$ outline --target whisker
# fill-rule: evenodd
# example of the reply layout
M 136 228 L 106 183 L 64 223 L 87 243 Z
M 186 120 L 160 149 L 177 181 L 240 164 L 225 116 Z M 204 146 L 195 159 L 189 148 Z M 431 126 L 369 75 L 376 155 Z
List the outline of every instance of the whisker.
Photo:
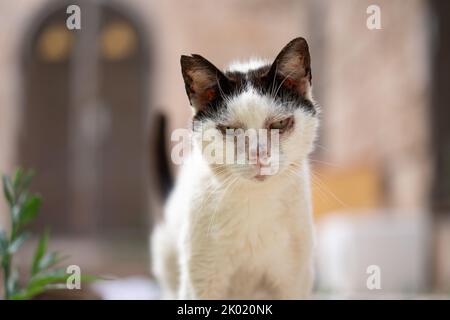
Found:
M 210 215 L 207 233 L 208 238 L 211 232 L 211 229 L 214 224 L 216 215 L 217 215 L 218 210 L 219 206 L 226 194 L 229 189 L 238 179 L 239 178 L 231 176 L 227 178 L 226 186 L 224 187 L 222 191 L 222 195 L 218 201 L 216 206 L 213 210 L 212 214 Z
M 286 75 L 278 87 L 274 95 L 273 94 L 274 98 L 278 93 L 278 92 L 281 88 L 283 84 L 289 77 L 290 76 L 296 71 L 294 70 L 290 72 L 289 73 L 287 76 Z
M 335 168 L 340 168 L 340 166 L 336 164 L 334 164 L 330 162 L 323 161 L 315 159 L 310 158 L 308 159 L 310 162 L 317 163 L 329 166 Z
M 313 179 L 317 179 L 317 181 L 316 181 L 321 187 L 322 188 L 338 202 L 341 206 L 345 208 L 349 208 L 350 206 L 342 201 L 339 197 L 329 189 L 325 183 L 321 180 L 320 179 L 318 175 L 312 171 L 311 172 Z
M 218 78 L 217 73 L 216 74 L 216 81 L 218 85 L 219 90 L 221 97 L 225 100 L 227 100 L 223 91 L 221 87 L 220 82 Z
M 275 69 L 275 73 L 274 74 L 272 83 L 271 90 L 270 94 L 273 96 L 274 91 L 275 87 L 275 83 L 278 67 L 278 61 L 276 61 Z

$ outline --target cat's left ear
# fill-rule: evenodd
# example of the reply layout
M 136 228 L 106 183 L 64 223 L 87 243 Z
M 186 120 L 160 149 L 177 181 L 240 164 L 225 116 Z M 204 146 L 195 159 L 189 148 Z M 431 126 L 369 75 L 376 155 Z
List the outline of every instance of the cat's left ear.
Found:
M 270 70 L 271 76 L 275 76 L 282 81 L 282 85 L 290 89 L 298 91 L 299 94 L 306 98 L 310 99 L 312 82 L 311 66 L 311 62 L 308 44 L 304 38 L 299 37 L 292 40 L 285 46 L 277 56 Z
M 181 64 L 183 78 L 185 83 L 186 92 L 189 98 L 190 103 L 194 108 L 196 113 L 205 109 L 209 106 L 209 105 L 219 94 L 219 85 L 225 85 L 226 79 L 224 74 L 210 62 L 201 56 L 194 53 L 192 56 L 188 56 L 182 55 L 180 60 Z

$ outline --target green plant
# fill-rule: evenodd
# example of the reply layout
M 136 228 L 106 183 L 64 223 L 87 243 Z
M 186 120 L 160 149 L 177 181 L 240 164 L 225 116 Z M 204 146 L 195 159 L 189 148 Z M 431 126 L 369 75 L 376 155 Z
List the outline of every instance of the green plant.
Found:
M 24 287 L 19 287 L 19 274 L 17 269 L 12 265 L 14 255 L 22 245 L 30 236 L 30 232 L 25 229 L 28 224 L 35 219 L 41 206 L 41 197 L 32 193 L 28 189 L 34 173 L 30 171 L 25 172 L 21 169 L 17 169 L 12 179 L 5 175 L 2 178 L 4 195 L 6 199 L 9 209 L 11 226 L 9 236 L 5 230 L 0 230 L 0 253 L 1 269 L 3 273 L 4 291 L 4 298 L 13 300 L 30 299 L 36 295 L 51 289 L 62 289 L 66 288 L 67 279 L 71 276 L 64 268 L 55 267 L 66 258 L 55 252 L 47 252 L 49 237 L 48 231 L 44 232 L 41 237 L 36 248 L 29 272 L 29 276 Z M 94 281 L 96 277 L 83 275 L 81 281 Z

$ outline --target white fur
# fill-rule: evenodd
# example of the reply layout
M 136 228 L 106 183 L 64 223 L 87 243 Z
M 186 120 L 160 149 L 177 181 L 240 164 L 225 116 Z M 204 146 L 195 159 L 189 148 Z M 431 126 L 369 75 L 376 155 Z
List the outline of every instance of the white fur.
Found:
M 237 71 L 245 73 L 251 70 L 257 69 L 263 66 L 270 64 L 270 61 L 265 59 L 256 58 L 252 58 L 248 61 L 244 62 L 239 61 L 235 61 L 230 64 L 226 70 L 231 71 Z
M 197 140 L 197 146 L 181 170 L 174 190 L 167 203 L 164 222 L 157 226 L 152 237 L 153 271 L 163 288 L 165 298 L 200 299 L 292 299 L 307 298 L 311 290 L 313 279 L 312 255 L 314 242 L 309 175 L 307 156 L 312 150 L 318 124 L 317 118 L 299 108 L 294 112 L 295 128 L 289 135 L 281 140 L 280 163 L 280 172 L 262 182 L 246 178 L 255 172 L 252 166 L 243 167 L 225 166 L 226 175 L 205 162 L 199 147 L 202 143 Z M 285 111 L 270 98 L 259 95 L 250 88 L 230 100 L 227 109 L 229 119 L 244 124 L 250 128 L 261 128 L 268 117 L 281 117 Z M 216 123 L 208 121 L 203 125 L 213 128 Z M 248 70 L 249 66 L 244 66 L 243 71 Z

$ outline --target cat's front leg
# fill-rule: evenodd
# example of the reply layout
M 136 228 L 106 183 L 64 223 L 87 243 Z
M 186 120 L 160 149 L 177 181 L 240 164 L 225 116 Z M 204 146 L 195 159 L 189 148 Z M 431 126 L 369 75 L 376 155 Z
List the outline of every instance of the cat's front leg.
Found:
M 306 266 L 297 273 L 293 273 L 290 275 L 285 275 L 281 277 L 275 299 L 290 300 L 305 299 L 309 299 L 311 294 L 314 277 L 314 273 L 312 268 Z
M 288 299 L 286 300 L 299 299 L 308 299 L 311 293 L 314 280 L 314 274 L 312 248 L 308 243 L 307 237 L 302 237 L 301 240 L 293 241 L 297 244 L 291 250 L 281 251 L 279 252 L 280 256 L 277 256 L 278 261 L 285 261 L 282 263 L 277 265 L 276 268 L 272 265 L 268 272 L 268 275 L 275 287 L 273 299 Z
M 226 299 L 229 286 L 231 271 L 230 265 L 223 256 L 217 254 L 211 255 L 191 257 L 182 263 L 179 293 L 179 299 L 201 299 Z

